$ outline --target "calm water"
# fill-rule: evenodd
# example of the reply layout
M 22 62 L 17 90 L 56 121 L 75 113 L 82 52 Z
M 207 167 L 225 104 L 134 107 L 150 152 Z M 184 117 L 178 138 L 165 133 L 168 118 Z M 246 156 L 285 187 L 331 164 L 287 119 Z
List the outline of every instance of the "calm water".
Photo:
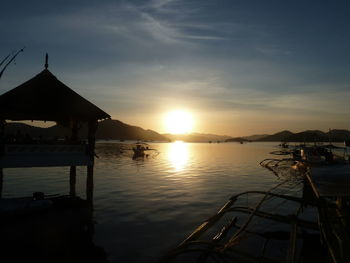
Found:
M 248 190 L 268 190 L 280 181 L 270 172 L 259 166 L 260 160 L 270 157 L 269 152 L 276 149 L 277 143 L 250 143 L 246 144 L 230 143 L 213 144 L 197 143 L 168 143 L 150 144 L 151 148 L 157 149 L 158 155 L 153 154 L 145 160 L 132 160 L 130 152 L 124 150 L 121 155 L 119 143 L 105 143 L 99 142 L 97 146 L 98 159 L 96 159 L 94 200 L 96 225 L 95 244 L 104 247 L 108 255 L 108 262 L 154 262 L 160 255 L 180 242 L 202 222 L 219 209 L 231 195 Z M 69 168 L 61 168 L 6 169 L 4 180 L 4 197 L 30 195 L 37 190 L 49 194 L 67 194 L 69 190 Z M 77 178 L 77 191 L 80 196 L 85 196 L 85 168 L 79 168 Z

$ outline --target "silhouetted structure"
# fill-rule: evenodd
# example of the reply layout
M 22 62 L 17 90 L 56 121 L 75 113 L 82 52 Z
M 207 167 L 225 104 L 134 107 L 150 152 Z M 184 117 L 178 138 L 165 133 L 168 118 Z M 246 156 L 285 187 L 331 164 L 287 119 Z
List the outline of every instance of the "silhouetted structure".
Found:
M 34 259 L 53 262 L 68 260 L 67 255 L 55 255 L 59 250 L 69 254 L 69 260 L 79 261 L 79 251 L 90 250 L 85 246 L 93 246 L 89 237 L 92 232 L 93 178 L 95 135 L 99 120 L 110 118 L 108 114 L 79 95 L 57 79 L 48 69 L 48 58 L 46 54 L 45 69 L 33 78 L 0 96 L 0 199 L 2 194 L 3 176 L 3 168 L 30 167 L 70 166 L 70 196 L 49 198 L 42 193 L 35 193 L 32 198 L 11 200 L 7 199 L 0 200 L 1 204 L 11 209 L 0 210 L 1 237 L 0 242 L 9 251 L 20 244 L 22 249 L 28 247 Z M 61 143 L 57 142 L 51 144 L 46 141 L 42 143 L 38 142 L 34 144 L 30 137 L 23 135 L 23 140 L 18 140 L 15 144 L 5 141 L 4 134 L 6 120 L 16 121 L 21 120 L 54 121 L 71 129 L 71 136 L 69 140 Z M 86 201 L 76 197 L 76 166 L 87 166 L 86 195 Z M 79 128 L 84 125 L 88 127 L 87 141 L 78 141 Z M 56 242 L 60 244 L 76 244 L 73 249 L 66 247 L 62 249 L 54 244 L 47 244 Z M 45 255 L 40 256 L 37 252 L 41 245 Z M 88 236 L 87 240 L 81 237 L 81 233 Z M 46 233 L 52 230 L 56 231 L 51 235 Z M 42 227 L 38 228 L 38 222 L 42 222 Z M 83 261 L 90 262 L 91 258 Z
M 72 147 L 62 146 L 60 150 L 55 152 L 49 145 L 44 146 L 36 144 L 37 152 L 31 147 L 32 152 L 28 151 L 27 157 L 23 155 L 29 148 L 23 145 L 22 149 L 14 148 L 9 145 L 2 145 L 2 155 L 0 159 L 0 175 L 2 175 L 2 168 L 17 167 L 60 166 L 71 166 L 71 194 L 75 195 L 75 165 L 85 165 L 88 167 L 87 176 L 87 198 L 92 202 L 93 172 L 95 138 L 95 134 L 98 120 L 110 118 L 110 116 L 96 106 L 79 95 L 57 79 L 47 68 L 48 64 L 46 59 L 45 69 L 33 78 L 0 96 L 0 136 L 4 131 L 4 124 L 6 120 L 16 121 L 17 120 L 28 120 L 53 121 L 61 124 L 70 127 L 72 131 L 71 139 Z M 85 123 L 88 127 L 87 146 L 78 140 L 78 134 L 79 126 Z M 21 155 L 15 155 L 16 149 L 22 153 Z M 38 151 L 45 154 L 36 154 Z M 7 154 L 11 151 L 11 155 Z
M 71 123 L 76 122 L 95 122 L 102 119 L 106 119 L 110 117 L 109 115 L 90 102 L 85 99 L 57 79 L 48 69 L 45 69 L 33 78 L 0 96 L 0 118 L 3 120 L 30 120 L 51 121 Z

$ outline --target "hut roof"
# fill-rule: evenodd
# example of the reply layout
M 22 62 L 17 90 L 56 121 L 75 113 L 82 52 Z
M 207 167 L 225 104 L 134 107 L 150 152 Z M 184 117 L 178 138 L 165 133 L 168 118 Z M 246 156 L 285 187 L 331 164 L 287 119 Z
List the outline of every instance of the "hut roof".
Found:
M 0 96 L 0 119 L 6 120 L 33 120 L 56 121 L 85 121 L 98 120 L 110 118 L 108 114 L 75 92 L 60 81 L 48 70 L 44 69 L 42 72 L 24 83 Z

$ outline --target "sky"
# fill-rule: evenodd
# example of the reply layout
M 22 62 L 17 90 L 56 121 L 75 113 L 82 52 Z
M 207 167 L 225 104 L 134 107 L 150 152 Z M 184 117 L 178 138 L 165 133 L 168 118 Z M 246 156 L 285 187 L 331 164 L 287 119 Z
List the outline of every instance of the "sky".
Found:
M 39 73 L 44 67 L 44 53 L 49 52 L 49 69 L 58 79 L 117 119 L 126 123 L 165 133 L 164 114 L 179 108 L 190 112 L 195 120 L 193 131 L 235 136 L 272 133 L 287 129 L 293 131 L 312 129 L 350 129 L 350 1 L 302 0 L 256 0 L 155 0 L 133 1 L 91 0 L 5 1 L 0 6 L 0 60 L 14 50 L 27 47 L 6 70 L 0 81 L 0 95 Z

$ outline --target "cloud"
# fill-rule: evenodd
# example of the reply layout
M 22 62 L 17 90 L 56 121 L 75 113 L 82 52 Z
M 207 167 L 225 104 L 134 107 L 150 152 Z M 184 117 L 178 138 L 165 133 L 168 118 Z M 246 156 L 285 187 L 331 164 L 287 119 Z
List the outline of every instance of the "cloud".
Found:
M 6 54 L 15 48 L 27 46 L 26 51 L 18 57 L 18 64 L 9 68 L 0 83 L 0 89 L 5 91 L 34 75 L 43 68 L 43 56 L 48 50 L 50 57 L 50 68 L 57 77 L 98 105 L 102 105 L 110 113 L 132 119 L 140 113 L 154 114 L 167 107 L 179 105 L 190 107 L 200 112 L 223 114 L 229 121 L 240 113 L 250 119 L 270 115 L 280 120 L 297 118 L 321 121 L 320 115 L 328 119 L 345 119 L 349 110 L 347 99 L 350 79 L 349 54 L 347 47 L 350 42 L 347 30 L 350 21 L 341 13 L 349 7 L 329 4 L 333 14 L 327 12 L 327 5 L 320 4 L 317 8 L 300 2 L 292 4 L 275 2 L 274 5 L 257 1 L 252 5 L 242 1 L 151 0 L 147 1 L 44 1 L 35 0 L 21 3 L 21 9 L 16 2 L 6 2 L 0 20 L 0 28 L 2 33 L 1 50 Z

